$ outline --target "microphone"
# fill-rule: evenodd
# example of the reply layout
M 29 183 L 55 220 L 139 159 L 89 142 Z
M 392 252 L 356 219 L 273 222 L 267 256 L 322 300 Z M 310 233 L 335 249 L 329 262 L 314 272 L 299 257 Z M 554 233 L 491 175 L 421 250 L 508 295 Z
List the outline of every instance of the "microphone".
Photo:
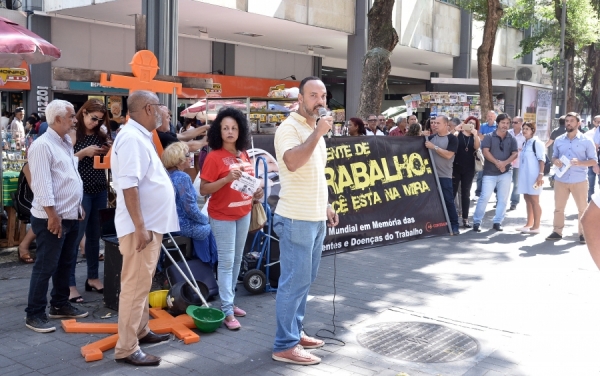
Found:
M 320 118 L 322 118 L 328 115 L 328 111 L 323 107 L 319 107 L 318 110 L 319 119 Z M 332 133 L 331 128 L 327 134 L 328 138 L 331 138 Z

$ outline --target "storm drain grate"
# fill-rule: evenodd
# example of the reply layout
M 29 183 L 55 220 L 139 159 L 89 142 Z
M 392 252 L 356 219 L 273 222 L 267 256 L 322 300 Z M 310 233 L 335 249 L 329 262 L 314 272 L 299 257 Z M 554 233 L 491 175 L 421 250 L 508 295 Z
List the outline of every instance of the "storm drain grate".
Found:
M 464 333 L 440 325 L 418 322 L 393 322 L 376 324 L 367 327 L 364 333 L 358 334 L 358 341 L 364 347 L 379 354 L 400 360 L 423 363 L 435 363 L 450 362 L 465 359 L 476 355 L 480 349 L 477 341 Z

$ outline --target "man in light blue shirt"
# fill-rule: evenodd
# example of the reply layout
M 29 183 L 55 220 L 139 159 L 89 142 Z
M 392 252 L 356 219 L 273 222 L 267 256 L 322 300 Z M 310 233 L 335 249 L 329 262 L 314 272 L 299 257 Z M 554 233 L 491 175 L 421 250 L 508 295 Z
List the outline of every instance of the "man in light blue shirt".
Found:
M 478 135 L 481 141 L 483 140 L 485 135 L 490 134 L 497 130 L 497 126 L 496 119 L 497 115 L 494 110 L 490 110 L 486 115 L 486 121 L 488 122 L 482 124 L 479 131 Z M 479 197 L 481 193 L 482 183 L 483 171 L 479 171 L 477 174 L 477 183 L 475 195 Z
M 569 160 L 570 166 L 560 178 L 556 173 L 554 186 L 555 204 L 553 227 L 553 233 L 545 239 L 552 241 L 561 240 L 565 217 L 564 212 L 569 195 L 573 195 L 579 213 L 578 218 L 578 230 L 580 244 L 586 244 L 581 223 L 581 217 L 586 208 L 588 187 L 587 171 L 590 166 L 597 166 L 596 148 L 593 142 L 578 130 L 581 121 L 580 114 L 570 111 L 565 118 L 566 133 L 555 139 L 552 163 L 559 168 L 563 168 L 561 157 L 565 157 Z

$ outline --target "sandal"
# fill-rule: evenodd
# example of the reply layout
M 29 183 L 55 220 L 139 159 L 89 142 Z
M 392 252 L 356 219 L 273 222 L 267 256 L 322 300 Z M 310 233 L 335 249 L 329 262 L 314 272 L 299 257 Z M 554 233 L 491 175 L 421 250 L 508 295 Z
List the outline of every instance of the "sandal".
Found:
M 470 228 L 472 227 L 468 220 L 469 219 L 463 219 L 463 227 L 466 228 Z
M 224 320 L 223 322 L 227 328 L 227 329 L 232 330 L 237 330 L 241 328 L 241 325 L 238 320 L 234 318 L 235 319 L 229 320 L 231 321 Z
M 74 303 L 83 303 L 84 301 L 84 300 L 81 296 L 77 296 L 77 297 L 70 298 L 69 301 L 69 302 Z
M 18 250 L 17 254 L 18 258 L 18 262 L 19 261 L 26 264 L 31 264 L 35 262 L 35 261 L 31 256 L 31 255 L 28 251 L 23 255 L 22 256 L 19 250 Z

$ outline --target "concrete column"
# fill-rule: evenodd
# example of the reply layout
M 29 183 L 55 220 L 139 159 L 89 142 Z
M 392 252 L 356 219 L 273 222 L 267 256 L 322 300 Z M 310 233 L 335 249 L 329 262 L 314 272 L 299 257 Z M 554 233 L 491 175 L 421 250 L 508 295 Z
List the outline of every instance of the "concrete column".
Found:
M 41 115 L 45 113 L 46 104 L 53 99 L 51 90 L 52 84 L 52 70 L 51 63 L 38 64 L 30 65 L 30 75 L 31 91 L 26 95 L 25 108 L 26 114 L 30 114 L 36 112 Z M 33 32 L 51 43 L 51 17 L 29 14 L 28 19 L 28 28 Z
M 235 45 L 227 43 L 217 42 L 212 42 L 212 71 L 214 72 L 218 70 L 222 71 L 224 75 L 235 75 Z
M 350 118 L 356 115 L 359 103 L 362 77 L 363 64 L 363 60 L 367 50 L 367 40 L 368 24 L 367 17 L 369 0 L 357 0 L 355 8 L 355 34 L 348 36 L 347 61 L 346 105 L 346 118 Z
M 176 76 L 178 73 L 178 0 L 142 0 L 142 14 L 146 15 L 147 29 L 147 41 L 148 49 L 157 56 L 159 68 L 159 74 Z M 159 98 L 162 103 L 168 104 L 173 114 L 177 115 L 177 98 L 171 95 L 159 94 Z
M 471 78 L 471 67 L 472 35 L 472 25 L 473 21 L 472 14 L 468 11 L 464 9 L 461 9 L 460 32 L 460 55 L 453 58 L 453 78 Z
M 316 77 L 322 78 L 322 58 L 320 57 L 314 57 L 313 55 L 312 60 L 312 75 Z M 297 77 L 297 78 L 302 79 L 302 78 Z

